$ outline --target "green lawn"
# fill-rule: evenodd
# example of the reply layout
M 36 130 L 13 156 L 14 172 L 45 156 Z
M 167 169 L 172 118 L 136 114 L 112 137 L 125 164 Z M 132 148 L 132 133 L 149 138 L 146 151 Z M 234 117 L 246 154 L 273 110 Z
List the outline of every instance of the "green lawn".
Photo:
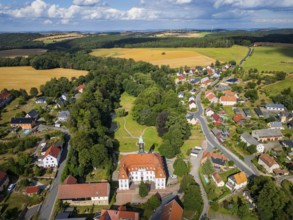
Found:
M 220 176 L 224 182 L 227 182 L 227 177 L 231 175 L 239 172 L 239 169 L 238 168 L 234 168 L 229 170 L 228 171 L 222 172 L 219 173 Z
M 244 62 L 243 66 L 245 69 L 256 68 L 260 71 L 284 71 L 288 73 L 293 71 L 293 48 L 291 47 L 273 46 L 269 47 L 254 47 L 254 50 L 252 56 L 250 57 Z
M 133 137 L 130 136 L 124 128 L 124 117 L 117 118 L 113 121 L 117 122 L 118 128 L 115 132 L 115 138 L 119 140 L 120 146 L 119 150 L 122 152 L 130 152 L 138 150 L 138 146 L 136 144 L 138 141 L 138 137 L 142 135 L 145 143 L 145 149 L 147 150 L 153 145 L 157 146 L 161 144 L 162 140 L 157 134 L 156 128 L 153 126 L 150 127 L 138 124 L 137 122 L 133 120 L 131 112 L 135 98 L 126 93 L 122 93 L 120 105 L 129 113 L 125 118 L 125 125 L 126 129 L 130 132 Z
M 195 125 L 197 126 L 193 126 L 191 130 L 191 135 L 188 140 L 186 140 L 181 148 L 181 150 L 182 154 L 186 157 L 189 156 L 189 152 L 192 148 L 196 146 L 200 146 L 202 143 L 202 142 L 204 139 L 200 125 Z
M 235 114 L 231 106 L 223 106 L 224 111 L 230 116 L 231 119 Z
M 95 182 L 103 180 L 109 180 L 110 174 L 109 175 L 109 170 L 107 169 L 103 169 L 97 168 L 99 169 L 94 170 L 92 173 L 88 174 L 86 178 L 86 182 Z
M 263 88 L 269 96 L 276 96 L 274 95 L 278 94 L 285 89 L 290 87 L 292 91 L 293 89 L 293 74 L 289 74 L 291 75 L 287 76 L 285 80 L 279 81 L 275 83 L 271 84 L 268 85 L 263 87 Z M 293 70 L 293 66 L 292 64 L 291 70 Z M 293 51 L 293 48 L 292 49 Z

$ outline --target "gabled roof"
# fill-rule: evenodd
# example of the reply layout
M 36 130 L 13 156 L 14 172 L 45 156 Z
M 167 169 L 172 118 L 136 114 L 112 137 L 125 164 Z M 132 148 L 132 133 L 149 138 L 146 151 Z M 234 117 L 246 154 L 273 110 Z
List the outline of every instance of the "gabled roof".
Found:
M 5 89 L 1 91 L 0 96 L 0 101 L 8 99 L 12 96 L 10 92 L 7 90 Z
M 229 90 L 225 90 L 222 92 L 226 95 L 224 96 L 236 96 L 236 93 L 233 92 Z
M 63 184 L 59 185 L 58 192 L 58 199 L 78 199 L 94 197 L 107 197 L 109 196 L 110 186 L 108 182 L 103 182 L 105 183 L 95 183 L 75 184 Z
M 225 102 L 223 101 L 228 102 L 236 102 L 237 100 L 238 99 L 234 96 L 221 96 L 220 99 L 220 101 Z
M 70 116 L 70 112 L 68 111 L 61 111 L 58 113 L 58 117 L 69 117 Z
M 103 209 L 100 216 L 99 220 L 132 220 L 139 220 L 139 214 L 138 212 L 134 212 L 117 210 L 107 210 Z
M 13 124 L 32 124 L 34 119 L 30 118 L 12 118 L 10 123 Z
M 269 122 L 269 126 L 272 128 L 279 128 L 283 127 L 281 122 L 276 121 L 274 122 Z
M 26 193 L 28 194 L 32 194 L 40 192 L 39 191 L 39 186 L 30 186 L 26 188 Z
M 218 172 L 215 171 L 212 175 L 217 183 L 219 183 L 223 181 Z
M 259 158 L 259 159 L 265 163 L 268 167 L 272 167 L 273 165 L 278 164 L 275 160 L 275 159 L 271 157 L 267 154 L 261 154 Z
M 211 157 L 211 160 L 213 164 L 218 164 L 216 165 L 224 166 L 226 161 L 222 159 L 218 158 Z
M 249 133 L 246 132 L 241 135 L 241 136 L 248 144 L 253 145 L 258 145 L 259 143 L 256 139 L 252 137 Z
M 161 216 L 160 220 L 181 220 L 183 215 L 183 208 L 180 206 L 176 200 L 177 199 L 175 199 L 164 205 Z
M 38 117 L 39 115 L 36 110 L 32 109 L 31 111 L 26 114 L 29 116 L 29 117 L 34 119 Z
M 260 108 L 254 108 L 255 113 L 259 116 L 262 116 L 263 114 Z
M 260 129 L 258 130 L 253 130 L 252 132 L 252 136 L 256 136 L 260 138 L 269 137 L 281 137 L 283 136 L 280 130 L 276 129 Z
M 221 121 L 222 120 L 220 116 L 219 115 L 215 113 L 215 114 L 212 115 L 212 117 L 215 121 L 219 121 L 220 120 Z
M 60 148 L 55 146 L 50 146 L 46 151 L 43 158 L 45 158 L 49 155 L 55 158 L 59 158 L 58 157 L 60 153 Z
M 233 116 L 233 121 L 235 121 L 237 123 L 246 119 L 240 114 L 237 114 Z
M 293 140 L 285 140 L 281 141 L 281 144 L 284 146 L 293 148 Z
M 0 186 L 6 181 L 7 177 L 8 177 L 6 172 L 0 171 Z
M 63 184 L 76 184 L 77 183 L 77 179 L 70 175 L 64 180 Z
M 283 104 L 266 104 L 265 107 L 268 108 L 285 108 Z
M 247 182 L 247 179 L 246 174 L 242 171 L 238 173 L 237 173 L 232 176 L 236 184 L 240 185 L 241 184 Z
M 79 91 L 85 88 L 85 84 L 82 84 L 78 86 L 77 89 Z

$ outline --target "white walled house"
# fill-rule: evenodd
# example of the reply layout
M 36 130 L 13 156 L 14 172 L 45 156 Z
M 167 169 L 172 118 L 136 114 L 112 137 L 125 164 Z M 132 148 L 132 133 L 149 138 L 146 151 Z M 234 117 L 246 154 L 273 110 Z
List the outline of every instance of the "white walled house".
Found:
M 210 108 L 206 109 L 206 113 L 205 111 L 206 115 L 206 116 L 211 117 L 215 112 Z
M 280 168 L 279 164 L 275 161 L 275 159 L 271 157 L 267 154 L 263 154 L 259 157 L 258 162 L 258 164 L 262 165 L 266 170 L 269 173 L 274 173 L 272 172 L 276 169 L 279 169 Z
M 217 186 L 218 187 L 223 187 L 225 184 L 219 175 L 219 173 L 218 172 L 214 172 L 212 175 L 212 178 L 215 183 Z
M 259 153 L 263 153 L 264 151 L 264 145 L 260 143 L 248 133 L 244 132 L 246 133 L 243 133 L 240 137 L 241 141 L 245 143 L 246 143 L 247 146 L 255 145 L 256 147 L 257 152 Z
M 62 151 L 61 151 L 59 147 L 53 146 L 52 146 L 48 148 L 45 153 L 42 160 L 43 164 L 43 167 L 46 168 L 58 167 L 58 166 L 60 159 Z
M 228 177 L 228 183 L 227 181 L 226 185 L 231 191 L 236 190 L 237 190 L 246 186 L 248 182 L 246 175 L 243 171 L 240 172 L 235 174 Z

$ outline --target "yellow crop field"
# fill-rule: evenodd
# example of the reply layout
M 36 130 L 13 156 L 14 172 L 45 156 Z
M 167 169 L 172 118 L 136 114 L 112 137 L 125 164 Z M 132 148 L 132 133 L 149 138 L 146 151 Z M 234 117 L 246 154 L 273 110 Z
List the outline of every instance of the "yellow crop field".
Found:
M 64 69 L 60 68 L 47 70 L 36 70 L 29 66 L 24 66 L 20 67 L 0 67 L 0 90 L 5 88 L 10 89 L 19 89 L 21 88 L 29 91 L 31 87 L 35 87 L 40 88 L 38 87 L 53 78 L 66 77 L 70 79 L 73 77 L 78 77 L 82 75 L 86 75 L 87 71 L 76 70 L 70 69 Z
M 151 63 L 155 65 L 168 65 L 173 68 L 186 66 L 193 67 L 198 65 L 201 66 L 209 65 L 217 59 L 223 62 L 226 62 L 233 59 L 239 62 L 246 54 L 248 50 L 247 48 L 239 46 L 234 46 L 230 48 L 122 48 L 100 49 L 95 49 L 90 55 L 108 57 L 127 58 L 131 58 L 137 61 L 145 61 Z

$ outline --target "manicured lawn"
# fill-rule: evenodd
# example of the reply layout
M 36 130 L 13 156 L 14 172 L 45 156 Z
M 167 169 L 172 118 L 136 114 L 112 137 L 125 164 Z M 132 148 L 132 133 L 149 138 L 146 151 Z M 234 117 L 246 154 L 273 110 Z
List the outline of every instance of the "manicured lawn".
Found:
M 227 171 L 223 172 L 221 172 L 219 174 L 220 176 L 224 182 L 227 182 L 227 177 L 240 171 L 239 170 L 238 168 L 234 168 Z
M 231 106 L 223 106 L 224 111 L 228 114 L 231 118 L 235 115 L 233 110 Z
M 120 146 L 119 150 L 122 152 L 128 152 L 137 151 L 139 147 L 135 144 L 138 142 L 138 138 L 142 135 L 145 143 L 145 150 L 147 150 L 153 145 L 158 146 L 161 144 L 162 140 L 157 134 L 156 128 L 153 126 L 150 127 L 138 124 L 137 122 L 133 120 L 131 112 L 135 98 L 124 92 L 121 97 L 120 105 L 129 113 L 125 118 L 121 117 L 114 120 L 117 124 L 118 128 L 115 132 L 115 138 L 119 140 Z M 125 129 L 126 127 L 132 136 L 129 135 Z M 124 129 L 124 125 L 125 123 L 125 127 Z
M 102 210 L 103 209 L 108 209 L 111 207 L 107 206 L 101 206 L 95 205 L 93 206 L 75 206 L 75 208 L 77 212 L 77 214 L 93 214 L 97 212 Z
M 293 89 L 293 74 L 289 74 L 291 75 L 287 76 L 285 80 L 279 81 L 275 83 L 271 84 L 268 85 L 263 87 L 263 88 L 269 96 L 274 96 L 278 94 L 282 91 L 287 88 L 291 88 L 292 91 Z M 291 69 L 293 72 L 293 63 Z M 293 48 L 291 48 L 292 49 L 293 51 Z
M 96 182 L 102 180 L 108 180 L 109 178 L 109 174 L 108 169 L 97 169 L 92 172 L 93 173 L 88 174 L 86 178 L 86 182 Z
M 254 47 L 254 50 L 251 57 L 250 57 L 244 62 L 243 66 L 245 69 L 256 68 L 260 71 L 284 71 L 288 73 L 293 71 L 293 47 L 275 46 L 268 47 L 264 46 L 265 47 Z
M 201 145 L 203 140 L 204 140 L 204 135 L 203 137 L 202 131 L 200 127 L 200 125 L 195 125 L 197 126 L 193 126 L 191 130 L 191 135 L 188 140 L 186 140 L 181 148 L 181 150 L 182 154 L 186 157 L 189 156 L 189 152 L 192 148 L 196 146 L 200 146 Z

